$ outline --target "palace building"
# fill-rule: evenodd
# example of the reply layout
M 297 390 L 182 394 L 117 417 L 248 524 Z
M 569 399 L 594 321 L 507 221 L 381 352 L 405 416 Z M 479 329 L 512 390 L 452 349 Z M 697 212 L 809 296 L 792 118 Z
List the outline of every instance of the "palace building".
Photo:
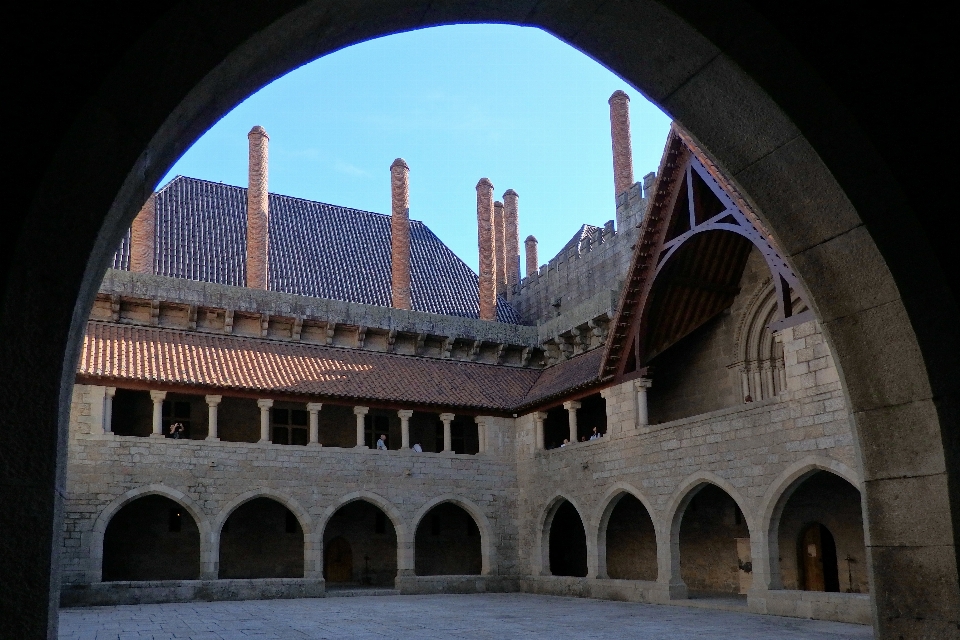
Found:
M 863 478 L 840 376 L 802 285 L 751 205 L 682 127 L 672 126 L 658 170 L 634 181 L 627 95 L 619 90 L 610 99 L 616 209 L 603 228 L 584 224 L 558 254 L 541 265 L 534 236 L 519 241 L 520 196 L 509 188 L 499 197 L 486 177 L 477 182 L 478 275 L 421 222 L 410 220 L 409 167 L 399 158 L 390 166 L 390 216 L 269 193 L 267 132 L 256 126 L 249 133 L 249 183 L 245 188 L 178 176 L 146 201 L 101 284 L 84 338 L 71 405 L 61 576 L 65 605 L 318 596 L 337 590 L 366 588 L 401 593 L 531 592 L 703 606 L 870 624 L 872 618 L 861 498 Z

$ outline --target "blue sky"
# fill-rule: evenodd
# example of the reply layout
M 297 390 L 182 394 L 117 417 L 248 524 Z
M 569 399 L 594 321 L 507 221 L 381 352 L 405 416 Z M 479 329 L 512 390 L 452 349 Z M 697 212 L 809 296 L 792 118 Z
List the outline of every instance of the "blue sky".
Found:
M 669 126 L 669 118 L 620 78 L 578 51 L 539 29 L 502 25 L 459 25 L 426 29 L 373 40 L 336 52 L 295 70 L 252 95 L 203 135 L 172 168 L 160 185 L 178 174 L 241 186 L 246 186 L 247 131 L 261 124 L 270 136 L 269 188 L 271 192 L 390 214 L 389 165 L 399 156 L 410 164 L 410 217 L 424 222 L 476 271 L 477 267 L 476 184 L 482 176 L 493 182 L 497 199 L 510 187 L 520 194 L 520 237 L 537 236 L 541 264 L 554 255 L 582 223 L 600 225 L 615 217 L 608 98 L 618 88 L 630 94 L 635 180 L 657 168 Z

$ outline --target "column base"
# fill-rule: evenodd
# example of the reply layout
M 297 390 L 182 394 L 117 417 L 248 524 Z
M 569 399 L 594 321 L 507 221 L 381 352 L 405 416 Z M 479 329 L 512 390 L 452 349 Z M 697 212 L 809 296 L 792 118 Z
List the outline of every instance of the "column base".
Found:
M 151 433 L 149 437 L 154 438 L 165 438 L 165 435 L 161 433 Z
M 370 448 L 365 445 L 355 445 L 354 449 L 368 449 Z
M 261 439 L 256 442 L 260 443 L 269 443 L 273 442 L 269 439 Z
M 216 437 L 208 437 L 204 439 L 206 440 L 204 441 L 212 441 L 212 442 L 216 441 L 220 441 L 220 438 Z

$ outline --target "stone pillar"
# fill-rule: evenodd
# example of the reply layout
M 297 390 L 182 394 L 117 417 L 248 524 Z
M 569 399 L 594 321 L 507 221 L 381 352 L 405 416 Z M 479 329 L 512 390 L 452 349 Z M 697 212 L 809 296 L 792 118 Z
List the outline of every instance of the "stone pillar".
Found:
M 443 425 L 443 432 L 444 444 L 443 453 L 452 453 L 451 423 L 455 417 L 455 415 L 451 413 L 444 413 L 439 415 Z
M 92 385 L 87 387 L 87 398 L 89 402 L 89 431 L 90 435 L 102 435 L 104 432 L 104 410 L 106 402 L 105 399 L 105 387 Z
M 577 410 L 582 406 L 580 402 L 572 401 L 563 402 L 563 408 L 568 411 L 569 419 L 569 439 L 570 443 L 574 443 L 578 441 L 577 434 L 578 430 L 577 421 Z
M 271 440 L 269 431 L 270 421 L 269 409 L 273 406 L 274 401 L 270 399 L 260 399 L 256 401 L 260 411 L 260 429 L 261 433 L 259 442 L 270 442 Z
M 652 386 L 652 380 L 643 378 L 634 380 L 634 385 L 636 393 L 637 403 L 637 428 L 646 428 L 649 424 L 649 420 L 647 396 L 647 389 Z
M 249 152 L 247 206 L 246 285 L 251 288 L 267 289 L 268 225 L 269 210 L 268 205 L 268 144 L 269 138 L 265 130 L 259 126 L 254 126 L 248 134 Z
M 218 432 L 218 406 L 222 399 L 222 395 L 206 395 L 205 399 L 208 406 L 208 435 L 205 440 L 212 441 L 219 441 Z
M 116 393 L 117 389 L 116 387 L 105 387 L 104 407 L 103 424 L 104 433 L 111 434 L 112 432 L 112 407 L 113 399 Z
M 546 412 L 534 412 L 533 416 L 535 423 L 535 448 L 538 450 L 545 450 L 545 437 L 544 422 L 547 416 Z
M 356 448 L 366 448 L 364 437 L 365 417 L 369 410 L 369 407 L 363 406 L 354 406 L 354 412 L 356 416 Z
M 309 413 L 309 445 L 319 445 L 319 426 L 318 413 L 322 408 L 322 403 L 307 403 L 307 409 Z
M 153 403 L 152 424 L 152 430 L 151 437 L 164 437 L 162 430 L 162 404 L 166 395 L 166 391 L 150 391 L 150 396 Z
M 481 320 L 496 320 L 496 249 L 493 225 L 494 210 L 493 201 L 493 184 L 486 178 L 482 178 L 476 186 L 477 196 L 478 241 L 479 259 L 479 316 Z
M 409 421 L 412 416 L 413 412 L 412 410 L 401 410 L 397 412 L 401 422 L 401 449 L 406 450 L 410 448 L 410 444 Z
M 533 235 L 529 235 L 525 240 L 525 257 L 526 267 L 525 274 L 527 278 L 538 273 L 539 264 L 538 255 L 538 241 Z
M 478 416 L 474 418 L 478 428 L 478 454 L 484 454 L 487 450 L 487 423 L 488 417 L 484 416 Z
M 409 213 L 409 167 L 402 158 L 396 158 L 390 167 L 392 212 L 391 221 L 391 277 L 392 307 L 400 309 L 411 309 L 410 277 L 410 236 Z
M 505 222 L 504 207 L 503 203 L 499 201 L 494 201 L 494 236 L 496 272 L 496 290 L 498 294 L 506 296 L 507 290 L 506 259 L 505 234 Z
M 629 190 L 634 183 L 629 110 L 630 97 L 624 92 L 618 89 L 609 97 L 612 146 L 615 187 L 615 197 Z
M 673 523 L 666 522 L 663 526 L 666 530 L 657 531 L 657 556 L 658 564 L 657 589 L 660 601 L 665 602 L 676 599 L 685 599 L 688 595 L 688 589 L 681 577 L 679 537 L 679 521 L 674 531 L 669 530 Z
M 131 226 L 130 259 L 129 267 L 131 272 L 150 274 L 154 274 L 156 234 L 156 195 L 154 192 L 147 200 L 134 220 Z
M 773 374 L 772 366 L 772 362 L 767 361 L 762 363 L 762 369 L 764 388 L 762 395 L 762 398 L 766 398 L 773 397 L 775 394 Z
M 514 287 L 519 284 L 520 278 L 519 220 L 518 215 L 518 195 L 513 189 L 509 189 L 503 194 L 504 214 L 504 257 L 507 285 L 506 290 L 508 295 L 512 295 Z

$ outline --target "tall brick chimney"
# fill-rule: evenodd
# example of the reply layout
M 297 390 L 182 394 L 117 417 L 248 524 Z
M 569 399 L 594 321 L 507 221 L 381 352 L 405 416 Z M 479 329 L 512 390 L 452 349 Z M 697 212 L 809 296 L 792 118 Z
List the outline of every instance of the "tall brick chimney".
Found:
M 494 223 L 493 186 L 489 179 L 481 178 L 476 187 L 477 195 L 478 240 L 479 256 L 479 309 L 480 319 L 487 320 L 496 320 L 496 285 L 495 281 L 496 267 L 496 251 L 493 227 Z
M 503 194 L 504 212 L 505 247 L 503 254 L 505 258 L 505 264 L 507 287 L 507 293 L 512 295 L 513 287 L 519 283 L 520 277 L 519 223 L 518 216 L 518 195 L 513 189 L 509 189 Z
M 628 190 L 634 183 L 629 111 L 629 96 L 621 90 L 616 90 L 609 99 L 613 160 L 615 187 L 615 196 L 618 196 Z
M 268 223 L 268 144 L 269 138 L 266 131 L 260 126 L 254 126 L 248 134 L 249 152 L 247 206 L 247 246 L 246 283 L 249 288 L 267 289 Z
M 409 214 L 409 167 L 402 158 L 396 158 L 390 167 L 392 212 L 391 223 L 391 277 L 392 307 L 400 309 L 411 309 L 410 274 L 410 237 Z
M 156 226 L 156 196 L 154 192 L 146 201 L 131 226 L 130 262 L 129 267 L 131 272 L 150 274 L 154 273 Z
M 539 267 L 538 252 L 538 241 L 533 235 L 529 235 L 525 240 L 526 274 L 527 278 L 528 277 L 537 273 Z
M 505 253 L 504 204 L 499 201 L 494 201 L 494 240 L 496 260 L 496 289 L 498 294 L 505 296 L 507 288 L 506 283 L 506 266 Z

